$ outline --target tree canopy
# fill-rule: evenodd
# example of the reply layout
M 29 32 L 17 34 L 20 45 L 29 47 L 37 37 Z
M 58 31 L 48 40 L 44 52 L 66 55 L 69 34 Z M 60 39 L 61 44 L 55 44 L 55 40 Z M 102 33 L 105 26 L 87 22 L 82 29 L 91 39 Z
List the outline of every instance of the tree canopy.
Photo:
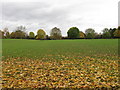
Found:
M 114 33 L 114 37 L 120 38 L 120 27 L 119 25 L 118 29 L 116 29 Z
M 85 34 L 81 31 L 80 32 L 80 38 L 85 38 Z
M 86 38 L 91 38 L 89 39 L 95 38 L 95 34 L 96 34 L 94 29 L 90 28 L 89 28 L 85 30 Z
M 46 34 L 44 30 L 43 29 L 39 29 L 37 32 L 37 36 L 36 39 L 45 39 L 46 38 Z
M 103 31 L 99 33 L 95 32 L 95 30 L 91 28 L 86 29 L 85 32 L 85 33 L 81 31 L 78 31 L 80 30 L 76 27 L 73 27 L 69 28 L 68 32 L 67 30 L 67 36 L 62 36 L 61 30 L 59 28 L 55 27 L 51 29 L 50 34 L 46 35 L 46 33 L 43 29 L 39 29 L 37 32 L 37 34 L 31 31 L 32 32 L 27 33 L 26 28 L 25 26 L 19 26 L 12 32 L 10 32 L 6 26 L 3 30 L 0 30 L 0 34 L 1 36 L 0 38 L 5 39 L 9 38 L 16 39 L 36 39 L 40 40 L 43 39 L 41 40 L 46 39 L 48 40 L 53 39 L 55 40 L 60 39 L 76 39 L 83 38 L 88 39 L 92 39 L 96 38 L 94 39 L 110 38 L 120 38 L 120 26 L 117 28 L 105 28 L 102 30 Z
M 34 39 L 35 37 L 35 36 L 34 32 L 30 32 L 29 35 L 29 36 L 30 39 Z
M 111 36 L 110 32 L 108 28 L 105 28 L 103 31 L 103 33 L 102 37 L 105 38 L 111 38 Z
M 78 28 L 76 27 L 71 27 L 68 31 L 67 33 L 69 38 L 75 39 L 76 38 L 80 38 L 80 32 Z
M 50 38 L 53 39 L 61 39 L 62 37 L 61 30 L 59 28 L 55 27 L 51 30 L 50 34 Z

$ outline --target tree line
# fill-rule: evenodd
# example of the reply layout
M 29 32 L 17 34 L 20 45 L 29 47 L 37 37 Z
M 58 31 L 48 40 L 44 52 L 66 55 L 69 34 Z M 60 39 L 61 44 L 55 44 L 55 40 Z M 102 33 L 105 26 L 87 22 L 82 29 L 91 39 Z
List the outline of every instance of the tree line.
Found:
M 67 36 L 65 37 L 63 37 L 60 29 L 56 27 L 55 26 L 52 30 L 51 28 L 50 35 L 46 35 L 46 33 L 43 29 L 39 29 L 37 32 L 37 35 L 34 34 L 34 32 L 29 32 L 29 35 L 26 31 L 26 27 L 22 26 L 20 26 L 16 28 L 16 30 L 10 33 L 8 29 L 9 28 L 5 28 L 2 30 L 0 30 L 0 34 L 2 35 L 0 35 L 2 39 L 29 39 L 44 40 L 51 40 L 66 39 L 107 39 L 116 38 L 120 38 L 120 26 L 117 28 L 113 28 L 107 29 L 109 28 L 104 28 L 102 31 L 102 33 L 96 33 L 94 29 L 90 28 L 86 29 L 85 32 L 85 33 L 79 30 L 79 28 L 75 27 L 71 27 L 67 32 Z

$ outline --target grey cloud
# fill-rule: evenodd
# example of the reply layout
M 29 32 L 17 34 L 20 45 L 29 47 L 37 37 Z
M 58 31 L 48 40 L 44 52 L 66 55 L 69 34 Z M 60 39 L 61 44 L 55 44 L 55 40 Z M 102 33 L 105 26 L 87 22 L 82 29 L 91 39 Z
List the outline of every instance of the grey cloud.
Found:
M 12 3 L 8 2 L 10 3 L 4 3 L 3 6 L 3 13 L 2 13 L 4 17 L 5 20 L 9 20 L 9 19 L 14 21 L 15 19 L 15 21 L 18 20 L 25 19 L 23 20 L 36 19 L 34 17 L 38 18 L 37 14 L 38 15 L 40 15 L 43 10 L 44 12 L 45 7 L 46 8 L 50 6 L 44 3 L 39 3 L 41 2 L 37 3 L 26 3 L 28 2 L 22 3 Z
M 3 12 L 4 20 L 14 21 L 18 21 L 21 20 L 27 22 L 34 22 L 32 23 L 36 22 L 46 23 L 50 24 L 49 23 L 55 24 L 53 23 L 59 23 L 63 21 L 64 23 L 68 18 L 69 12 L 68 7 L 66 8 L 67 7 L 63 7 L 57 8 L 59 7 L 53 8 L 51 7 L 54 7 L 48 4 L 39 2 L 38 3 L 34 2 L 36 3 L 31 3 L 31 2 L 29 3 L 8 3 L 4 4 L 3 8 Z
M 108 14 L 105 10 L 104 14 L 103 12 L 105 9 L 108 10 L 107 6 L 110 6 L 109 3 L 112 4 L 112 0 L 108 2 L 108 0 L 104 1 L 105 0 L 97 0 L 99 1 L 94 0 L 88 1 L 90 0 L 48 0 L 39 0 L 39 2 L 9 2 L 3 3 L 2 10 L 3 10 L 2 14 L 4 23 L 3 26 L 9 26 L 7 27 L 11 29 L 11 31 L 18 25 L 25 25 L 28 29 L 29 30 L 33 31 L 34 29 L 35 33 L 39 28 L 41 28 L 45 29 L 48 34 L 52 28 L 55 26 L 56 26 L 62 29 L 63 35 L 66 35 L 67 30 L 71 27 L 74 26 L 76 26 L 81 29 L 84 30 L 84 29 L 89 27 L 90 26 L 94 27 L 101 28 L 99 25 L 110 24 L 109 26 L 112 24 L 114 26 L 116 25 L 115 21 L 113 22 L 108 22 L 107 19 L 111 18 L 115 18 L 116 13 L 115 15 L 116 12 L 114 7 L 111 8 L 110 12 L 114 12 L 114 15 L 112 14 Z M 105 15 L 110 15 L 107 17 L 105 17 Z M 103 18 L 104 22 L 102 20 Z M 1 17 L 0 20 L 1 22 Z M 113 19 L 115 20 L 117 19 Z M 102 3 L 103 2 L 105 3 Z

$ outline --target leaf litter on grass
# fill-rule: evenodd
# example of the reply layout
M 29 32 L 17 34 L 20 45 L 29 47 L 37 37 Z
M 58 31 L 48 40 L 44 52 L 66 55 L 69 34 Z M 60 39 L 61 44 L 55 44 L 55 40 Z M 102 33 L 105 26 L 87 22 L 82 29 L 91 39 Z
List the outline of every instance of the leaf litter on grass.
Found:
M 40 59 L 37 59 L 33 60 L 33 59 L 17 57 L 18 58 L 8 58 L 2 61 L 2 74 L 3 72 L 2 79 L 3 88 L 41 88 L 45 87 L 52 88 L 96 88 L 96 87 L 100 88 L 105 87 L 109 88 L 117 86 L 119 86 L 118 81 L 118 60 L 94 58 L 89 56 L 84 57 L 76 56 L 69 57 L 62 55 L 57 55 L 56 59 L 55 57 L 54 59 L 54 55 L 49 55 L 46 57 L 44 57 Z

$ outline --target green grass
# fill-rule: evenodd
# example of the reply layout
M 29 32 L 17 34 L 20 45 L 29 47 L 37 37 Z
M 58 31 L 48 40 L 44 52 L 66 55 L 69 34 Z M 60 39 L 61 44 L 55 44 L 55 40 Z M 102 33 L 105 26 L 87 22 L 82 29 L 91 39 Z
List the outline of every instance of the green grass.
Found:
M 2 61 L 3 85 L 4 88 L 43 88 L 41 87 L 55 88 L 59 87 L 60 88 L 94 88 L 98 87 L 99 88 L 104 87 L 111 88 L 119 86 L 118 81 L 119 76 L 118 75 L 118 40 L 116 39 L 100 39 L 72 40 L 30 40 L 4 39 L 2 43 L 3 55 Z
M 116 39 L 103 39 L 97 40 L 99 39 L 89 40 L 17 40 L 7 39 L 2 41 L 4 42 L 2 43 L 3 47 L 3 56 L 6 57 L 23 57 L 34 58 L 32 59 L 38 58 L 45 57 L 49 55 L 54 55 L 54 56 L 58 55 L 71 56 L 88 56 L 97 57 L 97 58 L 102 56 L 103 57 L 107 55 L 110 57 L 108 58 L 112 58 L 112 56 L 117 56 L 118 54 L 118 40 Z

